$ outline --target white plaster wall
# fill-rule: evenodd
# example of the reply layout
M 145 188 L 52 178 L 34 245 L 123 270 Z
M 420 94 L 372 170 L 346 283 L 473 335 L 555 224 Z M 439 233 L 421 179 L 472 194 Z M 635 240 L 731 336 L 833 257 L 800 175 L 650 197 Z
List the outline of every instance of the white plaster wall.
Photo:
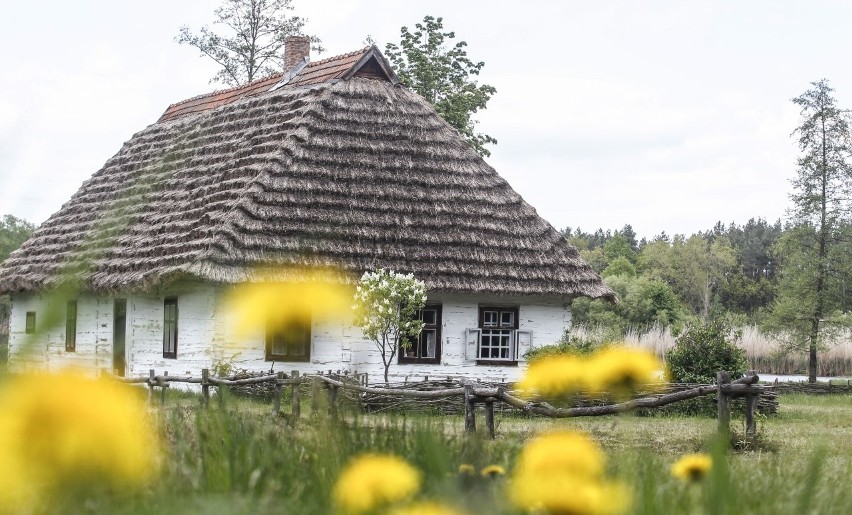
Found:
M 532 342 L 524 338 L 520 354 L 532 347 L 558 342 L 570 322 L 570 311 L 566 302 L 559 298 L 525 298 L 430 295 L 428 302 L 442 304 L 442 348 L 440 364 L 399 364 L 395 356 L 388 372 L 392 381 L 421 380 L 425 377 L 468 377 L 491 381 L 513 381 L 519 378 L 525 366 L 522 356 L 518 365 L 476 365 L 474 345 L 471 351 L 465 352 L 467 329 L 478 327 L 479 306 L 502 305 L 519 307 L 519 330 L 532 332 Z M 215 358 L 231 363 L 235 368 L 253 371 L 284 371 L 297 370 L 304 374 L 320 371 L 368 373 L 372 382 L 381 381 L 384 370 L 380 353 L 375 343 L 364 338 L 359 328 L 352 326 L 351 321 L 315 319 L 312 328 L 311 362 L 264 362 L 264 335 L 263 328 L 237 338 L 233 331 L 234 321 L 224 300 L 228 288 L 221 288 L 217 295 L 215 322 L 214 352 Z
M 228 362 L 238 370 L 300 372 L 367 372 L 371 382 L 382 381 L 383 371 L 381 356 L 375 344 L 365 339 L 359 329 L 352 326 L 351 320 L 329 320 L 316 317 L 312 322 L 311 362 L 264 362 L 264 328 L 260 327 L 246 335 L 236 335 L 234 315 L 225 302 L 231 287 L 185 282 L 153 294 L 121 296 L 127 299 L 126 355 L 127 375 L 144 376 L 152 368 L 159 374 L 199 376 L 202 368 L 212 368 L 216 362 Z M 442 304 L 442 341 L 441 364 L 399 364 L 395 356 L 390 367 L 391 381 L 461 376 L 491 381 L 513 381 L 519 378 L 525 366 L 522 356 L 517 366 L 477 365 L 475 359 L 475 342 L 467 338 L 467 329 L 478 327 L 479 306 L 519 306 L 519 330 L 532 332 L 532 340 L 521 339 L 520 355 L 532 347 L 554 343 L 559 340 L 571 321 L 567 300 L 555 297 L 526 298 L 443 295 L 431 294 L 427 302 Z M 73 366 L 94 370 L 112 370 L 113 297 L 83 296 L 78 301 L 77 352 L 65 352 L 64 300 L 59 308 L 62 316 L 58 327 L 41 328 L 46 309 L 53 307 L 49 299 L 31 295 L 14 295 L 10 325 L 10 364 L 17 369 L 32 367 L 52 369 Z M 177 359 L 167 359 L 162 356 L 163 318 L 163 302 L 166 297 L 177 297 L 179 314 Z M 37 311 L 38 338 L 24 349 L 25 335 L 25 315 L 27 311 Z
M 53 370 L 73 368 L 95 373 L 101 369 L 111 370 L 112 356 L 112 299 L 84 296 L 77 299 L 78 303 L 76 350 L 72 352 L 65 351 L 65 320 L 66 300 L 44 295 L 13 294 L 10 324 L 10 348 L 9 359 L 12 370 L 46 369 Z M 26 315 L 28 311 L 36 312 L 36 334 L 25 334 Z M 51 314 L 56 323 L 48 324 Z
M 215 298 L 215 314 L 213 346 L 214 361 L 221 361 L 229 364 L 238 370 L 288 372 L 296 369 L 302 373 L 349 371 L 352 358 L 352 347 L 365 343 L 359 329 L 352 328 L 351 322 L 325 318 L 316 315 L 312 316 L 310 362 L 279 362 L 265 361 L 265 327 L 259 327 L 245 334 L 238 334 L 236 330 L 237 322 L 228 305 L 228 297 L 231 287 L 225 286 L 217 288 Z
M 128 296 L 128 322 L 126 342 L 127 374 L 135 376 L 148 375 L 151 368 L 159 375 L 166 371 L 171 375 L 187 375 L 200 376 L 202 369 L 211 367 L 213 360 L 214 315 L 215 287 L 205 283 L 181 283 L 154 294 Z M 178 311 L 178 338 L 176 358 L 163 358 L 164 300 L 170 297 L 177 297 Z
M 429 295 L 428 302 L 442 304 L 442 344 L 441 365 L 392 364 L 388 373 L 397 379 L 419 380 L 427 376 L 433 378 L 461 376 L 496 382 L 504 381 L 508 382 L 518 380 L 526 366 L 522 355 L 530 348 L 557 342 L 570 323 L 570 309 L 567 301 L 557 298 L 489 297 L 446 295 Z M 519 331 L 532 331 L 532 341 L 521 339 L 520 353 L 518 365 L 476 365 L 476 338 L 468 338 L 468 329 L 478 328 L 479 306 L 519 306 Z M 379 380 L 382 372 L 380 359 L 378 372 L 373 372 L 375 365 L 366 361 L 360 366 L 371 369 L 369 374 Z

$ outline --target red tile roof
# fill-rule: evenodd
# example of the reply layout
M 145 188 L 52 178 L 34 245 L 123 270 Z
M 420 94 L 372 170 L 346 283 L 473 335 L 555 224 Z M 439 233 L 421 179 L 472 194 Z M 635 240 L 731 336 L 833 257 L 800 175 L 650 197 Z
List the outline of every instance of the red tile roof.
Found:
M 284 73 L 279 73 L 233 88 L 214 92 L 198 96 L 170 105 L 158 120 L 158 123 L 205 111 L 234 102 L 242 98 L 260 95 L 268 91 L 282 80 Z M 360 50 L 309 63 L 283 87 L 285 88 L 300 87 L 318 84 L 341 78 L 348 72 L 370 51 L 370 46 Z

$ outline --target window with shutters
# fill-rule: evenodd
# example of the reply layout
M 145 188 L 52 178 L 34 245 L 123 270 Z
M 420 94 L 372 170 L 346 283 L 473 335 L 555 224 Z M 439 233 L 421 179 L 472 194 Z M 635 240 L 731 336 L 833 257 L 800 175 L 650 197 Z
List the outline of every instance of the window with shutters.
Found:
M 518 307 L 481 307 L 479 321 L 479 341 L 477 353 L 477 362 L 483 364 L 504 364 L 517 362 L 516 337 L 518 326 Z

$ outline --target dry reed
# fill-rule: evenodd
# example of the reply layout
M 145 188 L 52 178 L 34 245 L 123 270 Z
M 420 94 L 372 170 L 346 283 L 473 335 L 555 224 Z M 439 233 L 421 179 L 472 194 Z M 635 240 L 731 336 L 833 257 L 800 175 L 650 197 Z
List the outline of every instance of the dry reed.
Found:
M 736 343 L 746 351 L 748 360 L 752 369 L 765 374 L 807 374 L 808 356 L 806 351 L 787 351 L 783 350 L 781 341 L 763 333 L 756 326 L 747 326 L 742 329 L 742 338 Z M 827 344 L 826 348 L 818 352 L 817 371 L 818 376 L 852 376 L 852 332 L 839 335 Z M 652 351 L 661 359 L 665 359 L 665 353 L 675 345 L 675 337 L 667 327 L 639 334 L 635 329 L 627 332 L 623 339 L 628 346 L 643 348 Z M 588 331 L 580 328 L 573 331 L 579 336 L 594 336 Z

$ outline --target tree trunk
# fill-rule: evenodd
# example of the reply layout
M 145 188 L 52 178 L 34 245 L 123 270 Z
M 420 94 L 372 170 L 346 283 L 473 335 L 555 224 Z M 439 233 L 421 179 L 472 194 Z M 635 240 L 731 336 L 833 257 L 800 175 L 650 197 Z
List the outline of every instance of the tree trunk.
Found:
M 826 268 L 825 264 L 828 233 L 827 206 L 828 164 L 825 118 L 822 117 L 822 142 L 821 169 L 820 226 L 818 232 L 818 243 L 817 278 L 815 290 L 816 299 L 813 313 L 811 319 L 811 326 L 809 348 L 808 379 L 809 383 L 815 383 L 817 375 L 817 347 L 819 332 L 819 326 L 824 310 L 825 288 Z

